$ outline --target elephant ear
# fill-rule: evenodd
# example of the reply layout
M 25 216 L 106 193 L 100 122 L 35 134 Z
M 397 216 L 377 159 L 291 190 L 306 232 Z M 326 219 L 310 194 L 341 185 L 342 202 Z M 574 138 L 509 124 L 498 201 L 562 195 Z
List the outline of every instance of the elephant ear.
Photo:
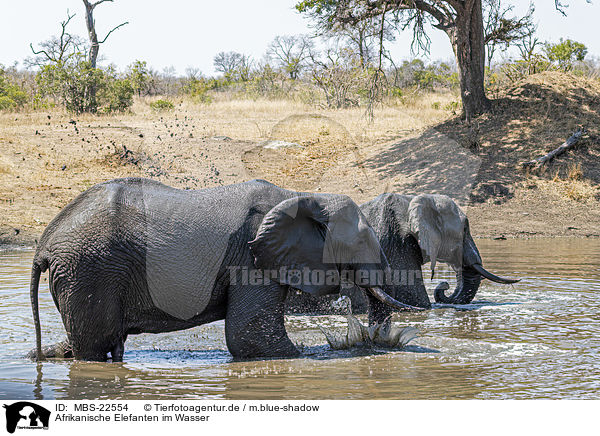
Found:
M 453 200 L 444 195 L 436 195 L 422 194 L 413 198 L 409 204 L 408 217 L 410 231 L 418 241 L 425 262 L 431 261 L 432 278 L 434 273 L 437 261 L 447 262 L 457 269 L 462 263 L 462 253 L 464 230 L 466 217 Z
M 249 242 L 250 248 L 255 260 L 255 267 L 265 270 L 277 271 L 275 280 L 282 284 L 288 285 L 316 296 L 325 295 L 336 291 L 339 286 L 339 273 L 334 263 L 326 265 L 323 261 L 329 216 L 325 208 L 313 197 L 296 197 L 281 202 L 267 213 L 258 229 L 255 239 Z M 318 280 L 313 280 L 312 271 L 317 271 L 322 277 Z M 304 280 L 309 273 L 312 280 Z

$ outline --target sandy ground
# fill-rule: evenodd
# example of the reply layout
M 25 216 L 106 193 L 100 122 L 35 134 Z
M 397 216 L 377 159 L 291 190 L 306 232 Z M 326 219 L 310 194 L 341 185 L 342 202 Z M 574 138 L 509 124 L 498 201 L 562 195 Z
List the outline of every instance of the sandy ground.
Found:
M 454 114 L 443 106 L 457 97 L 449 94 L 433 94 L 398 106 L 379 109 L 373 123 L 366 122 L 362 110 L 327 111 L 289 102 L 248 101 L 221 101 L 206 105 L 196 105 L 183 101 L 169 112 L 152 112 L 145 101 L 138 101 L 130 114 L 111 116 L 73 116 L 62 111 L 0 114 L 0 243 L 34 245 L 47 223 L 74 197 L 96 183 L 118 177 L 134 176 L 149 177 L 182 189 L 199 189 L 261 177 L 286 188 L 305 191 L 346 193 L 360 204 L 383 192 L 416 193 L 427 192 L 448 194 L 457 200 L 469 215 L 472 233 L 477 237 L 600 236 L 600 211 L 596 184 L 586 178 L 587 167 L 576 177 L 522 174 L 513 163 L 489 159 L 495 153 L 493 141 L 481 140 L 480 148 L 467 147 L 458 132 Z M 588 140 L 586 155 L 596 157 L 597 145 Z M 536 157 L 541 152 L 533 148 L 518 155 Z M 519 174 L 509 180 L 500 176 L 509 172 Z M 551 137 L 546 148 L 560 145 Z M 565 132 L 555 132 L 556 137 L 565 136 Z

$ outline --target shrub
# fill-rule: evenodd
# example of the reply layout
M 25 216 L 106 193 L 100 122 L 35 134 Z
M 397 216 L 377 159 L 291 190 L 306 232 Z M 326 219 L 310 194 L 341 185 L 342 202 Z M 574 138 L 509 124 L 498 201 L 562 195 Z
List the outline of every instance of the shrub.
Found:
M 170 110 L 174 109 L 174 104 L 168 100 L 160 99 L 150 103 L 150 106 L 153 110 L 157 111 Z
M 360 63 L 360 59 L 349 49 L 344 48 L 336 50 L 329 50 L 326 55 L 324 62 L 318 62 L 313 65 L 311 73 L 312 82 L 322 91 L 325 97 L 327 106 L 331 108 L 345 108 L 359 105 L 361 98 L 366 97 L 370 84 L 371 72 L 363 67 Z
M 103 99 L 103 112 L 121 112 L 130 108 L 133 103 L 133 99 L 134 89 L 129 79 L 109 79 L 103 88 L 102 101 Z
M 427 65 L 420 59 L 414 59 L 411 61 L 405 61 L 399 66 L 394 68 L 391 72 L 394 77 L 394 86 L 402 88 L 413 87 L 417 87 L 421 89 L 448 88 L 457 88 L 459 85 L 458 73 L 448 64 L 444 62 L 435 62 Z
M 20 87 L 9 81 L 5 74 L 4 70 L 0 67 L 0 110 L 13 110 L 22 107 L 27 101 L 27 95 Z
M 128 68 L 127 78 L 128 78 L 133 90 L 140 96 L 143 94 L 149 94 L 151 87 L 152 83 L 152 75 L 150 71 L 147 66 L 147 62 L 138 60 L 131 64 Z
M 91 68 L 89 62 L 85 60 L 82 54 L 73 61 L 65 63 L 59 62 L 42 67 L 36 78 L 41 96 L 51 96 L 62 103 L 68 110 L 76 113 L 89 112 L 97 112 L 98 106 L 97 95 L 102 90 L 104 75 L 102 70 Z
M 130 107 L 133 102 L 133 87 L 129 80 L 120 78 L 112 66 L 106 69 L 92 68 L 82 52 L 64 62 L 58 62 L 46 65 L 40 70 L 36 77 L 39 91 L 38 100 L 43 101 L 45 97 L 50 97 L 63 104 L 67 110 L 77 113 L 88 112 L 95 113 L 99 111 L 105 112 L 122 111 Z
M 187 88 L 189 93 L 193 100 L 199 103 L 210 103 L 212 99 L 208 92 L 213 89 L 217 88 L 219 86 L 219 82 L 215 79 L 192 79 L 189 84 Z
M 565 71 L 570 71 L 573 67 L 573 63 L 576 61 L 583 61 L 587 53 L 587 47 L 583 44 L 569 39 L 565 40 L 561 38 L 559 43 L 554 44 L 550 43 L 546 43 L 545 48 L 546 55 L 549 61 L 557 64 L 559 68 Z
M 12 99 L 5 95 L 1 95 L 3 96 L 0 96 L 0 111 L 12 110 L 16 107 L 16 103 Z
M 454 100 L 444 105 L 443 109 L 446 110 L 456 113 L 461 105 L 462 104 L 458 101 Z
M 533 54 L 528 60 L 522 59 L 512 62 L 507 62 L 501 65 L 499 69 L 496 84 L 498 88 L 500 88 L 508 85 L 511 86 L 530 75 L 535 74 L 554 69 L 553 65 L 545 58 L 541 55 L 537 54 Z

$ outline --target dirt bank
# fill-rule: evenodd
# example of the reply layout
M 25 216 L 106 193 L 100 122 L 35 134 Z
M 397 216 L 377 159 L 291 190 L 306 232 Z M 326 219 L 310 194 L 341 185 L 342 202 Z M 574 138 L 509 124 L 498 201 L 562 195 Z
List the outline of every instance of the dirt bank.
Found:
M 363 118 L 361 110 L 326 111 L 291 102 L 221 101 L 203 107 L 180 101 L 172 112 L 151 112 L 146 101 L 138 101 L 129 115 L 75 117 L 60 111 L 8 114 L 0 114 L 0 243 L 34 245 L 47 223 L 75 196 L 96 183 L 116 177 L 133 176 L 149 177 L 182 189 L 197 189 L 262 177 L 289 189 L 345 193 L 360 203 L 386 191 L 405 193 L 429 192 L 450 194 L 466 208 L 475 237 L 600 236 L 599 184 L 600 180 L 600 84 L 560 73 L 534 76 L 497 96 L 493 111 L 467 125 L 456 117 L 446 103 L 456 99 L 455 95 L 434 93 L 414 99 L 396 107 L 380 108 L 372 125 Z M 543 154 L 558 146 L 581 124 L 589 132 L 574 150 L 555 160 L 541 173 L 532 174 L 521 169 L 520 163 Z

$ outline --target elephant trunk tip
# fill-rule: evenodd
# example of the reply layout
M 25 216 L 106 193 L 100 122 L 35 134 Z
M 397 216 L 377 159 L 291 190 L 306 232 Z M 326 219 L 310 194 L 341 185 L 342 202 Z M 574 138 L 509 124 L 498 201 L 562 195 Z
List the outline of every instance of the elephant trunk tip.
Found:
M 449 290 L 450 288 L 448 282 L 444 281 L 437 285 L 434 291 L 434 298 L 437 303 L 442 303 L 449 304 L 452 302 L 450 298 L 445 295 L 445 291 Z

